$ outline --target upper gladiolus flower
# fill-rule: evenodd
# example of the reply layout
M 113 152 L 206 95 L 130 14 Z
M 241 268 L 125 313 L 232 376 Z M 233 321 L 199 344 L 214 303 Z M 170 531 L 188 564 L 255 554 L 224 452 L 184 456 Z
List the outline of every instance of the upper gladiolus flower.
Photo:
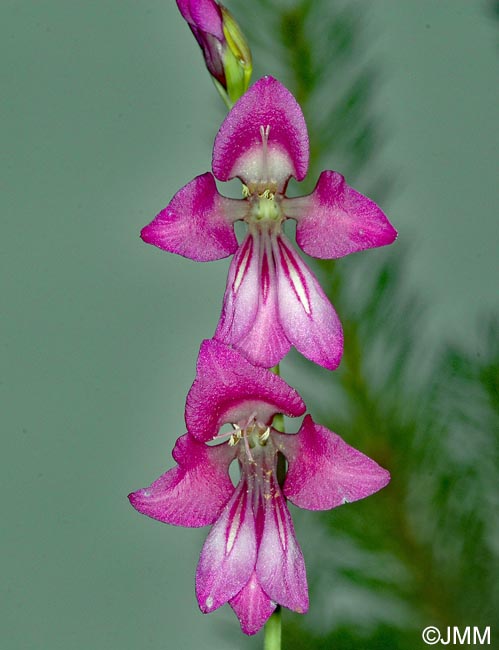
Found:
M 250 81 L 252 70 L 252 59 L 249 47 L 237 23 L 231 13 L 222 5 L 212 0 L 177 0 L 178 7 L 182 15 L 188 24 L 203 52 L 206 65 L 222 97 L 229 107 L 247 90 Z
M 281 434 L 271 427 L 273 416 L 280 412 L 294 418 L 304 413 L 305 405 L 297 392 L 268 370 L 253 366 L 236 351 L 212 339 L 202 344 L 198 361 L 196 378 L 187 398 L 185 417 L 188 433 L 178 439 L 172 454 L 178 465 L 161 476 L 149 487 L 129 494 L 130 502 L 140 512 L 165 523 L 193 527 L 214 524 L 203 547 L 196 574 L 196 593 L 201 611 L 208 613 L 229 602 L 240 620 L 243 631 L 251 635 L 259 630 L 278 604 L 303 613 L 308 609 L 308 593 L 304 560 L 296 538 L 285 498 L 300 507 L 312 510 L 323 510 L 366 497 L 385 486 L 389 480 L 389 474 L 372 460 L 348 445 L 338 436 L 306 416 L 297 435 Z M 288 471 L 282 489 L 277 479 L 277 460 L 279 451 L 287 458 Z M 236 488 L 232 483 L 228 470 L 230 463 L 237 458 L 241 477 Z M 229 434 L 219 433 L 221 426 L 231 423 L 233 429 Z M 214 440 L 224 441 L 229 441 L 212 447 L 204 443 Z
M 228 181 L 238 176 L 243 183 L 243 200 L 225 198 L 218 193 L 213 175 L 209 172 L 197 177 L 178 192 L 169 204 L 141 233 L 143 240 L 160 248 L 199 261 L 216 260 L 235 253 L 229 272 L 222 313 L 215 337 L 238 348 L 255 364 L 270 367 L 278 363 L 293 345 L 307 358 L 329 369 L 337 368 L 343 351 L 342 327 L 337 316 L 315 277 L 295 251 L 283 231 L 283 224 L 289 218 L 297 220 L 296 241 L 305 253 L 320 258 L 338 258 L 351 253 L 393 242 L 397 233 L 377 205 L 347 185 L 339 172 L 323 171 L 314 190 L 309 196 L 289 198 L 284 195 L 291 175 L 299 181 L 306 176 L 309 157 L 309 144 L 306 126 L 301 109 L 289 91 L 273 77 L 264 77 L 252 86 L 227 115 L 215 139 L 212 163 L 213 173 L 219 181 Z M 239 246 L 234 231 L 235 220 L 244 220 L 248 227 L 247 235 Z

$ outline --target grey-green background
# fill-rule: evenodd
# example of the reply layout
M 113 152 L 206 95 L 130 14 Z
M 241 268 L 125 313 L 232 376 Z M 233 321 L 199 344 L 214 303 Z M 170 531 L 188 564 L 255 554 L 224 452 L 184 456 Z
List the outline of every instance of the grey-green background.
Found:
M 2 428 L 1 647 L 10 650 L 204 648 L 221 650 L 234 647 L 235 620 L 227 607 L 205 618 L 197 609 L 193 586 L 196 561 L 206 531 L 171 528 L 138 516 L 129 506 L 125 494 L 155 479 L 171 463 L 170 448 L 183 430 L 183 406 L 201 339 L 212 336 L 219 312 L 228 261 L 201 265 L 151 249 L 139 240 L 138 232 L 188 179 L 209 169 L 212 142 L 223 113 L 195 45 L 172 0 L 1 1 L 1 260 L 1 364 L 0 389 Z M 443 333 L 465 341 L 479 314 L 497 305 L 498 107 L 497 26 L 488 3 L 465 0 L 368 0 L 357 2 L 366 31 L 364 61 L 375 61 L 379 71 L 375 109 L 382 118 L 386 139 L 377 163 L 395 171 L 394 186 L 383 207 L 410 246 L 410 282 L 427 297 L 431 337 Z M 310 391 L 295 373 L 295 385 L 305 393 Z M 236 647 L 248 646 L 241 636 Z

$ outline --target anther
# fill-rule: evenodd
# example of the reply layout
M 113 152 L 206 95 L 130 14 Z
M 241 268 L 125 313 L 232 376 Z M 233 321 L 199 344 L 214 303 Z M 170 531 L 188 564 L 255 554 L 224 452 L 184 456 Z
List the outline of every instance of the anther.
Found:
M 260 444 L 265 444 L 268 439 L 270 435 L 270 431 L 271 431 L 270 427 L 267 427 L 265 431 L 262 433 L 261 433 L 259 438 L 260 440 Z

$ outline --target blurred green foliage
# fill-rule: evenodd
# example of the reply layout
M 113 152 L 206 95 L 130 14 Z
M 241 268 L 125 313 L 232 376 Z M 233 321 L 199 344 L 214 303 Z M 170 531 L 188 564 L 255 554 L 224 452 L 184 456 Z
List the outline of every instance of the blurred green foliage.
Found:
M 398 245 L 379 254 L 367 253 L 342 260 L 314 262 L 317 274 L 341 317 L 345 332 L 345 357 L 338 372 L 327 373 L 296 357 L 304 372 L 326 385 L 326 399 L 307 400 L 314 417 L 392 471 L 392 483 L 378 495 L 330 512 L 309 514 L 294 510 L 293 516 L 309 533 L 307 562 L 313 607 L 307 617 L 284 613 L 283 646 L 288 650 L 314 649 L 343 650 L 358 648 L 412 650 L 422 646 L 421 631 L 425 626 L 491 626 L 493 640 L 499 629 L 499 322 L 493 315 L 481 315 L 476 332 L 470 332 L 467 349 L 445 340 L 434 342 L 425 333 L 425 306 L 405 280 L 404 266 L 408 251 Z M 295 94 L 306 115 L 311 143 L 311 169 L 309 177 L 314 183 L 319 170 L 334 163 L 353 185 L 361 173 L 372 185 L 361 189 L 379 201 L 390 192 L 390 173 L 372 165 L 382 134 L 371 107 L 376 71 L 372 65 L 358 64 L 363 45 L 362 22 L 353 5 L 335 0 L 255 0 L 250 8 L 243 0 L 233 0 L 232 6 L 250 37 L 258 73 L 269 73 L 258 66 L 267 61 L 272 72 L 281 65 L 281 78 Z

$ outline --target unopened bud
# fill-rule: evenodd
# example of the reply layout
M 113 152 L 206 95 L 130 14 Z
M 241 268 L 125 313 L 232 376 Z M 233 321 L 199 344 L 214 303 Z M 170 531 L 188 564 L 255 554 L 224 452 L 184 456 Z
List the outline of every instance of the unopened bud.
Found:
M 252 63 L 251 52 L 239 26 L 232 15 L 225 7 L 213 0 L 177 0 L 178 7 L 182 15 L 188 24 L 203 52 L 206 65 L 218 90 L 228 107 L 232 106 L 246 91 L 249 85 L 252 71 Z

